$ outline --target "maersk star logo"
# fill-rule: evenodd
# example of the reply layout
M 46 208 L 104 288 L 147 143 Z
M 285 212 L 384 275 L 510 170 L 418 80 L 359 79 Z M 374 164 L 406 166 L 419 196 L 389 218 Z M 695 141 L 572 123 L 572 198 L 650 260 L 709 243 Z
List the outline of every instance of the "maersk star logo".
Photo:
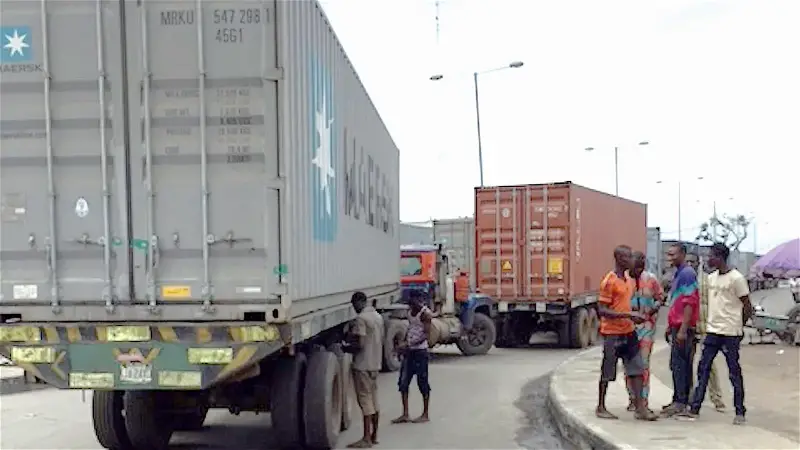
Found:
M 330 242 L 335 240 L 337 232 L 338 218 L 338 208 L 336 178 L 337 161 L 335 127 L 335 106 L 333 92 L 333 82 L 329 73 L 324 66 L 315 62 L 311 64 L 311 103 L 310 107 L 311 161 L 313 236 L 316 240 Z
M 9 27 L 0 27 L 0 35 L 2 38 L 2 51 L 0 51 L 0 63 L 17 63 L 30 61 L 32 57 L 31 44 L 31 34 L 30 27 L 26 26 L 13 26 Z

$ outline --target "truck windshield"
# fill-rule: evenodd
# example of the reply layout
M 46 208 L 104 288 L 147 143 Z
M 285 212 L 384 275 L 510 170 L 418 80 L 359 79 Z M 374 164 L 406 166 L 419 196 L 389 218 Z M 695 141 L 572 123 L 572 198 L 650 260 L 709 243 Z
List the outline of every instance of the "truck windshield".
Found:
M 419 256 L 402 256 L 401 259 L 401 276 L 407 276 L 422 275 L 422 265 L 421 260 Z

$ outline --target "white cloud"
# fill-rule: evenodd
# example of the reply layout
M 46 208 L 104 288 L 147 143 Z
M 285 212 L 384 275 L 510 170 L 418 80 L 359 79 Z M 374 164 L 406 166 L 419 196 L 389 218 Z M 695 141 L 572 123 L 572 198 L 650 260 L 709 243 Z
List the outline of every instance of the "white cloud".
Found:
M 408 220 L 469 215 L 472 210 L 472 187 L 478 183 L 474 98 L 471 73 L 522 59 L 525 67 L 480 76 L 482 128 L 487 185 L 569 180 L 610 192 L 614 190 L 613 147 L 620 144 L 621 194 L 648 203 L 651 222 L 666 231 L 677 230 L 677 185 L 655 185 L 656 179 L 684 180 L 682 225 L 685 236 L 711 212 L 707 199 L 718 198 L 721 211 L 753 213 L 760 222 L 758 241 L 761 250 L 800 234 L 797 179 L 800 174 L 800 70 L 797 47 L 800 37 L 800 2 L 789 0 L 770 1 L 556 2 L 521 0 L 443 0 L 440 7 L 440 40 L 436 42 L 433 0 L 329 0 L 324 2 L 327 13 L 401 150 L 401 217 Z M 427 80 L 435 72 L 446 75 L 439 83 Z M 635 147 L 642 138 L 652 142 L 649 147 Z M 583 152 L 586 145 L 598 148 L 594 153 Z M 688 181 L 703 175 L 703 183 Z

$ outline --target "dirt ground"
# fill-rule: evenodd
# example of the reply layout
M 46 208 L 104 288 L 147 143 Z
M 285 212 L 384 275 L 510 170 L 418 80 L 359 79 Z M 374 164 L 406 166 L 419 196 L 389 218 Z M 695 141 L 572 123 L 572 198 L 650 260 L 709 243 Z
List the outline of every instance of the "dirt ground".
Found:
M 745 403 L 749 424 L 778 433 L 787 438 L 800 443 L 800 347 L 787 345 L 782 343 L 757 345 L 750 345 L 745 338 L 740 353 L 740 361 L 743 371 L 745 386 Z M 727 410 L 725 415 L 716 413 L 711 406 L 707 396 L 702 412 L 704 419 L 710 418 L 727 421 L 733 418 L 732 392 L 728 378 L 728 373 L 723 354 L 718 354 L 715 364 L 719 372 Z M 672 385 L 668 364 L 669 354 L 668 350 L 654 354 L 651 364 L 652 373 L 668 386 Z

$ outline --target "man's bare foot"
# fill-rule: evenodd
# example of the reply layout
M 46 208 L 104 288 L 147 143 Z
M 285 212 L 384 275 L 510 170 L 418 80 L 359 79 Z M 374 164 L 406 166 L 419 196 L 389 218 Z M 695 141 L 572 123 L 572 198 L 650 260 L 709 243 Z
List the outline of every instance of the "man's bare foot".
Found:
M 619 419 L 619 417 L 609 412 L 607 409 L 603 408 L 597 408 L 595 413 L 597 418 L 616 420 L 614 419 Z
M 371 448 L 373 444 L 369 441 L 362 439 L 358 441 L 351 444 L 347 445 L 347 448 Z
M 371 439 L 372 444 L 374 445 L 378 445 L 379 443 L 377 436 L 372 436 Z
M 421 415 L 413 420 L 412 422 L 415 423 L 424 423 L 429 422 L 429 417 L 425 415 Z
M 397 424 L 408 423 L 410 422 L 410 418 L 406 415 L 403 415 L 399 417 L 392 420 L 391 421 L 392 424 Z

